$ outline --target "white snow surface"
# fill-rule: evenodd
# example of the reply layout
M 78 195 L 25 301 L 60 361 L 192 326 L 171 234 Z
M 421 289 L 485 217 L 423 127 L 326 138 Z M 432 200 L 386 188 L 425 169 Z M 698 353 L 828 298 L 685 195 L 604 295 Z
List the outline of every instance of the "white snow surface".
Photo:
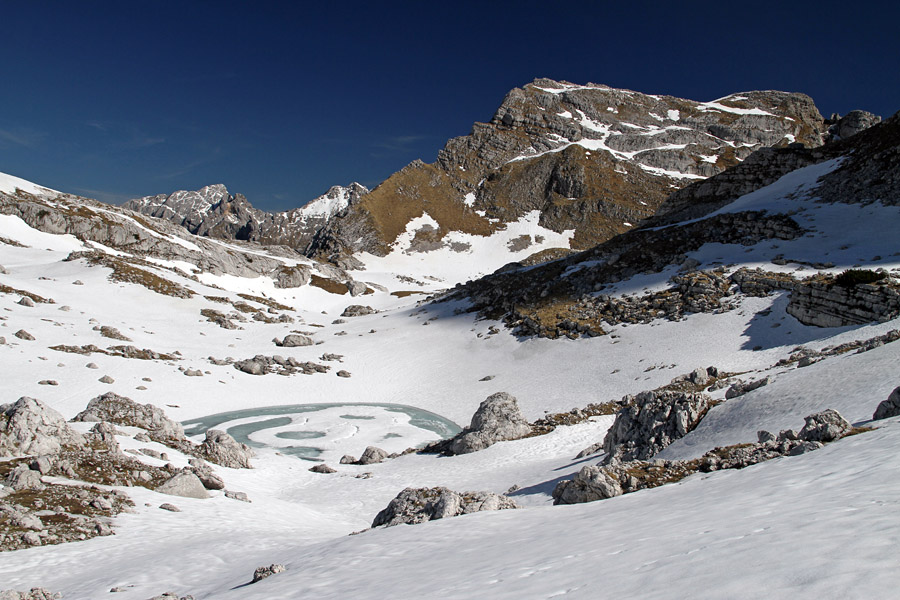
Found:
M 744 299 L 732 312 L 690 315 L 681 321 L 610 327 L 612 335 L 578 340 L 519 339 L 495 321 L 479 320 L 461 302 L 416 305 L 424 296 L 517 259 L 507 244 L 523 234 L 546 239 L 522 252 L 567 245 L 569 235 L 544 231 L 532 214 L 489 237 L 461 236 L 452 241 L 471 244 L 468 251 L 407 252 L 417 229 L 437 223 L 423 214 L 386 258 L 364 256 L 367 269 L 353 276 L 388 289 L 354 298 L 311 287 L 276 290 L 270 279 L 201 276 L 199 282 L 160 267 L 159 274 L 198 292 L 191 300 L 163 296 L 134 284 L 110 282 L 108 269 L 61 259 L 84 246 L 76 238 L 39 233 L 14 216 L 0 216 L 0 235 L 26 247 L 0 243 L 0 284 L 56 300 L 22 307 L 17 294 L 0 292 L 0 404 L 34 396 L 71 418 L 92 398 L 108 390 L 161 407 L 179 422 L 230 411 L 298 404 L 337 404 L 346 406 L 291 415 L 292 422 L 261 429 L 250 438 L 260 445 L 251 470 L 216 468 L 230 490 L 247 492 L 253 503 L 240 503 L 214 491 L 206 501 L 167 496 L 141 488 L 121 488 L 136 502 L 133 512 L 116 516 L 114 536 L 0 554 L 0 589 L 50 588 L 70 600 L 105 598 L 112 587 L 124 588 L 115 598 L 141 600 L 169 591 L 213 599 L 368 598 L 754 598 L 758 597 L 887 598 L 897 589 L 900 479 L 900 418 L 806 455 L 779 459 L 745 469 L 692 476 L 682 482 L 591 504 L 551 507 L 553 486 L 601 457 L 573 459 L 580 450 L 602 439 L 613 418 L 604 417 L 456 458 L 411 454 L 371 466 L 339 465 L 336 459 L 374 444 L 393 452 L 436 437 L 405 414 L 358 404 L 402 404 L 435 413 L 464 427 L 483 398 L 499 390 L 513 393 L 528 420 L 657 387 L 698 367 L 713 365 L 747 379 L 772 376 L 770 385 L 712 408 L 698 428 L 662 452 L 661 458 L 690 458 L 719 445 L 756 441 L 756 430 L 799 429 L 809 413 L 832 407 L 862 425 L 897 384 L 900 341 L 860 354 L 841 354 L 804 368 L 773 366 L 799 345 L 817 349 L 900 329 L 900 320 L 857 327 L 805 327 L 785 313 L 786 294 Z M 690 254 L 703 268 L 753 266 L 801 274 L 814 272 L 802 262 L 833 261 L 832 273 L 856 265 L 900 271 L 896 245 L 900 208 L 881 205 L 824 205 L 809 197 L 817 179 L 838 164 L 828 163 L 800 170 L 721 209 L 788 211 L 811 233 L 792 241 L 772 240 L 749 247 L 711 243 Z M 511 494 L 524 508 L 364 532 L 376 514 L 403 488 L 437 485 L 461 491 L 521 489 Z M 199 316 L 202 308 L 230 309 L 203 296 L 238 298 L 237 293 L 263 295 L 292 307 L 293 324 L 240 323 L 241 330 L 225 330 Z M 241 358 L 274 354 L 328 364 L 325 375 L 254 376 L 208 362 L 208 356 Z M 97 354 L 82 356 L 49 349 L 56 344 L 95 344 L 102 348 L 122 342 L 162 352 L 181 352 L 179 361 L 144 361 Z M 676 268 L 619 282 L 602 293 L 639 294 L 664 287 Z M 284 453 L 290 443 L 317 448 L 335 475 L 309 473 L 312 462 Z M 165 450 L 178 468 L 188 459 L 173 450 L 133 440 L 136 428 L 123 428 L 122 447 Z M 278 349 L 271 341 L 293 331 L 306 331 L 319 345 Z M 256 566 L 284 563 L 287 571 L 245 588 Z M 348 304 L 369 304 L 381 312 L 333 323 Z M 104 339 L 94 325 L 116 326 L 131 342 Z M 280 434 L 317 432 L 324 436 L 297 441 Z M 178 367 L 204 370 L 203 377 L 185 377 Z M 20 328 L 34 334 L 35 342 L 13 337 Z M 325 352 L 343 355 L 342 363 L 319 359 Z M 179 506 L 181 513 L 161 511 L 163 501 Z M 784 266 L 770 262 L 779 253 L 789 260 Z M 105 373 L 116 379 L 112 385 L 97 381 Z M 272 416 L 240 417 L 243 424 Z M 53 378 L 59 386 L 37 384 Z
M 39 196 L 54 196 L 60 194 L 57 191 L 38 185 L 26 180 L 4 173 L 0 173 L 0 192 L 14 194 L 17 188 L 27 193 Z

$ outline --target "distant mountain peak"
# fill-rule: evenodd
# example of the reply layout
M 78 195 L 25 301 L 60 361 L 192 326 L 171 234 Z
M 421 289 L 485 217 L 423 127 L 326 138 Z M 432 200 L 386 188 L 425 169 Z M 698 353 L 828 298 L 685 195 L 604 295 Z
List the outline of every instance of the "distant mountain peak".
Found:
M 165 219 L 186 228 L 192 233 L 205 236 L 253 241 L 268 244 L 286 245 L 301 250 L 305 249 L 314 234 L 332 218 L 369 191 L 363 186 L 355 182 L 347 186 L 334 186 L 321 196 L 298 208 L 272 213 L 257 209 L 241 194 L 231 195 L 224 184 L 208 185 L 196 191 L 181 191 L 131 200 L 125 203 L 124 207 L 147 215 Z

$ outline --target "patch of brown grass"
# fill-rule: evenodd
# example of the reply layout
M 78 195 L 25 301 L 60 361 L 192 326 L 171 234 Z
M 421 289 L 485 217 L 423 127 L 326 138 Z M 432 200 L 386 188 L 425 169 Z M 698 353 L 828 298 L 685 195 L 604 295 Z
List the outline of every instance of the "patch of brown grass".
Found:
M 463 194 L 455 188 L 447 173 L 433 165 L 421 164 L 410 166 L 393 175 L 371 192 L 362 197 L 359 207 L 370 215 L 372 223 L 386 249 L 405 230 L 408 222 L 426 212 L 438 223 L 437 239 L 441 239 L 448 231 L 459 230 L 482 236 L 490 235 L 496 228 L 486 219 L 481 217 L 460 201 Z
M 403 290 L 405 291 L 399 291 L 391 292 L 391 295 L 400 298 L 408 297 L 414 294 L 425 294 L 425 292 L 419 291 L 409 291 Z
M 256 302 L 275 309 L 285 311 L 292 310 L 290 306 L 285 305 L 271 299 L 242 293 L 237 293 L 238 296 L 246 300 Z
M 342 283 L 314 274 L 311 275 L 310 285 L 325 290 L 325 291 L 333 294 L 342 295 L 349 293 L 347 286 Z
M 150 271 L 138 267 L 118 257 L 97 253 L 86 258 L 90 264 L 104 266 L 113 270 L 108 279 L 115 282 L 133 283 L 141 285 L 154 292 L 164 295 L 180 298 L 189 298 L 195 295 L 193 291 L 179 284 L 164 278 Z
M 55 302 L 51 299 L 46 299 L 39 295 L 27 291 L 14 288 L 1 284 L 0 285 L 0 293 L 14 294 L 27 297 L 37 303 L 47 303 L 52 304 Z

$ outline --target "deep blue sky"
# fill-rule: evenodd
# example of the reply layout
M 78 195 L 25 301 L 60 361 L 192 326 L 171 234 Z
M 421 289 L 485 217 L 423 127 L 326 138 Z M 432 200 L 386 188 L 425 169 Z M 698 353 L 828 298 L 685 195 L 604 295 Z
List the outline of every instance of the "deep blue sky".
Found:
M 301 205 L 334 185 L 358 181 L 372 187 L 417 157 L 430 163 L 448 138 L 469 133 L 473 121 L 488 121 L 508 90 L 540 76 L 706 100 L 749 89 L 776 89 L 809 93 L 824 115 L 861 108 L 887 116 L 900 109 L 899 3 L 755 2 L 725 3 L 631 2 L 325 2 L 317 7 L 305 2 L 121 2 L 0 0 L 3 28 L 0 61 L 0 170 L 61 190 L 112 201 L 224 182 L 232 193 L 241 191 L 259 208 L 278 210 Z

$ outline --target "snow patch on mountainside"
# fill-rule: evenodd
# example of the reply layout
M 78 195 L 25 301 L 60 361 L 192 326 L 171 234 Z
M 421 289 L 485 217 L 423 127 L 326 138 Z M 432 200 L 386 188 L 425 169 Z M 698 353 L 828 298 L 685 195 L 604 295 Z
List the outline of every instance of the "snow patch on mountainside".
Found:
M 438 228 L 439 224 L 426 213 L 408 223 L 405 232 L 400 235 L 387 256 L 379 257 L 365 253 L 356 256 L 364 263 L 367 272 L 393 272 L 418 277 L 433 277 L 450 286 L 491 272 L 511 262 L 519 261 L 539 251 L 550 248 L 567 248 L 575 231 L 571 230 L 558 233 L 539 225 L 540 211 L 531 211 L 516 221 L 507 224 L 506 228 L 486 237 L 453 230 L 444 237 L 440 248 L 422 252 L 413 250 L 416 233 L 424 227 Z M 517 249 L 516 240 L 522 240 L 523 248 Z
M 12 194 L 18 189 L 33 195 L 44 196 L 49 196 L 58 195 L 61 193 L 49 188 L 37 185 L 29 181 L 4 173 L 0 173 L 0 192 Z

